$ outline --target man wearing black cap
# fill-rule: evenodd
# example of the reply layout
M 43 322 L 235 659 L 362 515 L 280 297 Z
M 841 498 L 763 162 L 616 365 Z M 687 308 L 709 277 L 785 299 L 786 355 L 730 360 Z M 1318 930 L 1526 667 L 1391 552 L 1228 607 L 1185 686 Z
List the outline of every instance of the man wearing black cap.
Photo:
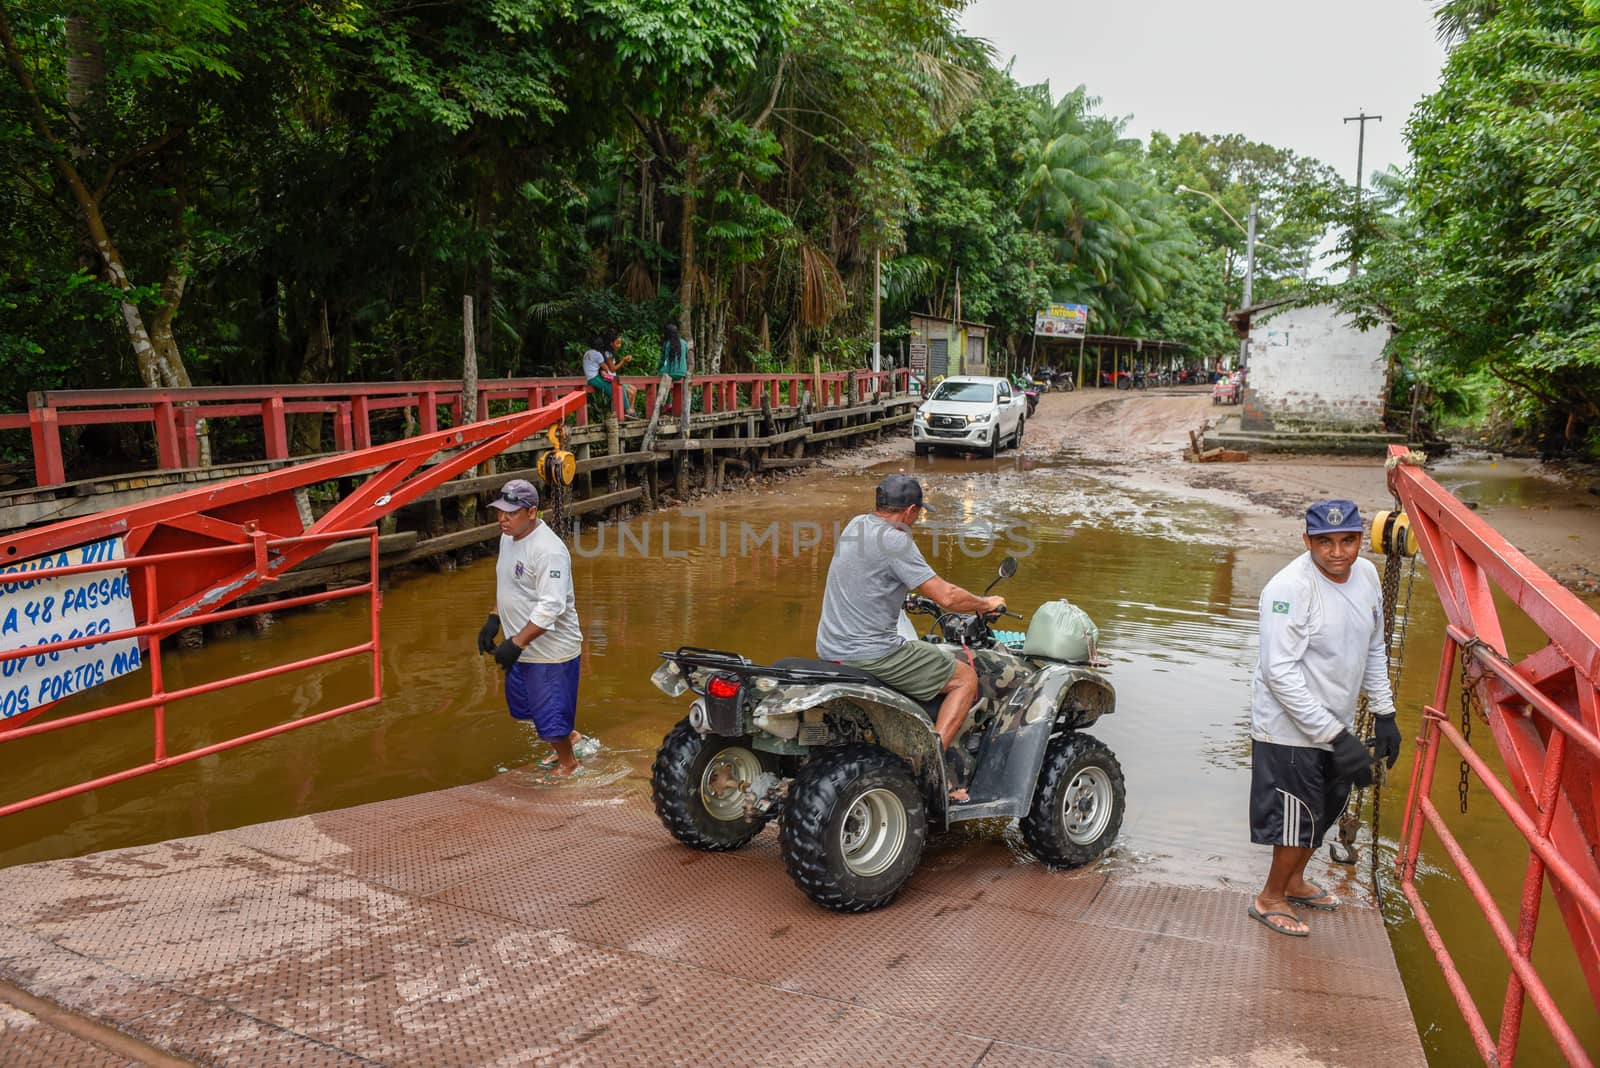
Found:
M 877 486 L 875 513 L 855 516 L 841 532 L 829 569 L 816 640 L 817 657 L 865 670 L 889 686 L 922 703 L 944 694 L 935 727 L 948 751 L 977 696 L 977 676 L 971 664 L 958 661 L 941 647 L 918 641 L 906 641 L 896 630 L 906 593 L 915 590 L 951 612 L 996 612 L 1006 607 L 1003 596 L 979 597 L 939 577 L 927 563 L 909 532 L 925 508 L 921 483 L 907 475 L 892 474 Z M 966 791 L 952 782 L 951 800 L 967 801 Z
M 505 694 L 512 717 L 533 722 L 541 739 L 551 744 L 557 758 L 551 773 L 558 777 L 570 776 L 579 767 L 573 747 L 582 737 L 574 730 L 582 639 L 573 591 L 570 552 L 557 535 L 537 517 L 538 495 L 533 484 L 520 478 L 508 481 L 490 507 L 496 509 L 502 534 L 496 570 L 496 605 L 477 638 L 480 653 L 491 654 L 506 673 Z M 495 639 L 503 625 L 506 638 L 497 645 Z
M 1303 938 L 1311 932 L 1294 908 L 1336 911 L 1340 899 L 1304 878 L 1307 863 L 1345 807 L 1352 786 L 1371 783 L 1375 755 L 1393 767 L 1402 745 L 1388 675 L 1381 585 L 1375 565 L 1359 556 L 1364 526 L 1354 501 L 1325 499 L 1308 507 L 1303 540 L 1307 551 L 1269 580 L 1260 597 L 1260 654 L 1252 685 L 1252 779 L 1250 811 L 1252 842 L 1273 847 L 1273 856 L 1266 883 L 1249 908 L 1249 915 L 1279 934 Z M 1376 722 L 1376 753 L 1352 735 L 1359 698 L 1364 692 Z

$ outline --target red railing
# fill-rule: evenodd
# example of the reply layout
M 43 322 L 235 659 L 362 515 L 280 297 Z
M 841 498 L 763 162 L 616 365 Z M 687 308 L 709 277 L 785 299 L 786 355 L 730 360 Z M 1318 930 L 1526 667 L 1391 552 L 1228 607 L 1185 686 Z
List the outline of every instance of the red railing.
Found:
M 299 414 L 331 415 L 335 452 L 367 449 L 373 445 L 372 418 L 377 412 L 413 412 L 418 436 L 438 431 L 442 408 L 453 426 L 461 425 L 461 381 L 438 380 L 408 382 L 207 387 L 153 390 L 137 389 L 30 392 L 26 413 L 0 415 L 0 429 L 29 431 L 38 487 L 67 482 L 61 428 L 102 424 L 150 424 L 154 430 L 158 470 L 174 470 L 200 466 L 200 445 L 196 426 L 201 420 L 238 417 L 261 421 L 265 460 L 287 460 L 290 456 L 288 416 Z M 699 394 L 703 413 L 758 409 L 764 396 L 772 408 L 794 404 L 813 380 L 809 374 L 744 374 L 695 377 L 686 386 Z M 538 409 L 588 387 L 582 377 L 505 379 L 480 382 L 477 391 L 477 418 L 488 419 L 492 404 Z M 844 405 L 850 376 L 856 376 L 857 403 L 875 391 L 903 392 L 908 388 L 909 370 L 881 372 L 831 372 L 822 376 L 817 407 Z M 634 376 L 621 381 L 644 392 L 647 410 L 653 410 L 660 379 Z M 671 411 L 676 415 L 685 409 L 685 383 L 677 385 Z M 574 414 L 580 425 L 587 423 L 587 409 L 579 407 Z
M 1548 886 L 1561 911 L 1593 1000 L 1600 1008 L 1600 871 L 1595 854 L 1600 828 L 1600 617 L 1546 574 L 1415 465 L 1396 462 L 1389 483 L 1410 518 L 1449 622 L 1433 701 L 1425 709 L 1397 861 L 1401 887 L 1461 1009 L 1478 1050 L 1488 1064 L 1511 1065 L 1519 1043 L 1525 999 L 1531 1001 L 1569 1064 L 1590 1066 L 1591 1060 L 1531 960 L 1543 891 Z M 1511 966 L 1498 1035 L 1492 1033 L 1442 938 L 1415 882 L 1424 826 L 1432 830 L 1473 896 Z M 1530 846 L 1515 929 L 1502 915 L 1485 882 L 1430 797 L 1443 740 L 1447 742 Z M 1449 719 L 1449 698 L 1464 667 L 1466 679 L 1462 702 L 1477 701 L 1503 761 L 1510 788 Z M 1548 639 L 1542 648 L 1516 662 L 1511 661 L 1494 596 L 1496 588 L 1520 608 Z M 1405 448 L 1393 447 L 1390 455 L 1404 458 Z
M 276 539 L 254 530 L 250 543 L 86 563 L 47 570 L 0 573 L 0 588 L 49 576 L 50 580 L 94 572 L 134 570 L 141 580 L 132 587 L 143 602 L 141 615 L 152 622 L 106 633 L 51 641 L 23 648 L 0 651 L 0 663 L 57 657 L 61 652 L 132 639 L 137 641 L 150 674 L 150 696 L 1 731 L 0 744 L 146 709 L 152 710 L 153 748 L 151 760 L 118 771 L 0 805 L 0 817 L 193 760 L 378 704 L 382 690 L 379 616 L 380 612 L 378 530 L 371 527 Z M 267 668 L 177 690 L 165 689 L 160 639 L 185 627 L 239 619 L 262 612 L 362 596 L 369 597 L 370 636 L 366 642 Z M 175 754 L 167 752 L 166 711 L 169 704 L 227 688 L 362 655 L 371 655 L 371 697 Z M 159 622 L 163 602 L 158 577 L 163 567 L 210 564 L 220 557 L 238 557 L 263 569 L 271 555 L 304 548 L 320 548 L 355 536 L 369 541 L 369 574 L 366 583 L 245 607 L 201 613 Z

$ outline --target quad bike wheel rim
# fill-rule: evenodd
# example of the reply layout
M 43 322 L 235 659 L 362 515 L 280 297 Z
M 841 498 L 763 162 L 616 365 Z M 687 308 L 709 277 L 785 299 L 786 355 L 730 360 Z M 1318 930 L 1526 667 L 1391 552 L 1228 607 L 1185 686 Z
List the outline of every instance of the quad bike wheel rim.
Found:
M 1103 835 L 1113 815 L 1114 793 L 1110 777 L 1104 769 L 1094 766 L 1088 766 L 1080 769 L 1072 778 L 1063 794 L 1063 823 L 1067 838 L 1075 845 L 1091 845 Z
M 753 783 L 763 769 L 754 753 L 741 747 L 730 747 L 717 752 L 707 764 L 703 772 L 700 787 L 700 797 L 708 813 L 715 819 L 729 821 L 743 818 L 745 814 L 745 798 L 743 784 Z
M 871 877 L 880 874 L 891 866 L 903 851 L 909 822 L 904 803 L 893 791 L 883 788 L 873 788 L 862 793 L 851 804 L 840 827 L 840 845 L 843 862 L 851 873 L 859 877 Z

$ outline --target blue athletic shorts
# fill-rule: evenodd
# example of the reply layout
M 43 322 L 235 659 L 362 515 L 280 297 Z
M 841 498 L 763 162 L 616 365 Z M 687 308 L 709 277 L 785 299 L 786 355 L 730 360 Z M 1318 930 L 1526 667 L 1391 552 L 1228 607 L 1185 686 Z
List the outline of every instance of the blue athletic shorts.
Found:
M 505 695 L 512 718 L 533 722 L 541 739 L 552 741 L 566 738 L 574 729 L 580 671 L 581 656 L 559 663 L 516 663 L 506 675 Z

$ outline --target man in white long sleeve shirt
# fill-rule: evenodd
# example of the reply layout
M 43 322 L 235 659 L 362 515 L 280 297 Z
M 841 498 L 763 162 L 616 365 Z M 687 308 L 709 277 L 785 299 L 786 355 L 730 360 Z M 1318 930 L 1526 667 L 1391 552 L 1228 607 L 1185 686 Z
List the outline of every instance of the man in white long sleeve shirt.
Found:
M 1303 877 L 1307 863 L 1345 807 L 1353 783 L 1371 783 L 1374 752 L 1352 735 L 1359 698 L 1364 692 L 1376 723 L 1376 754 L 1393 767 L 1401 743 L 1388 676 L 1381 584 L 1374 564 L 1360 558 L 1363 524 L 1355 503 L 1347 500 L 1323 500 L 1308 507 L 1304 540 L 1307 550 L 1269 580 L 1260 597 L 1260 654 L 1252 685 L 1252 782 L 1250 808 L 1252 842 L 1274 848 L 1267 881 L 1249 909 L 1250 915 L 1278 933 L 1302 938 L 1310 933 L 1294 906 L 1329 911 L 1339 908 L 1339 899 Z

